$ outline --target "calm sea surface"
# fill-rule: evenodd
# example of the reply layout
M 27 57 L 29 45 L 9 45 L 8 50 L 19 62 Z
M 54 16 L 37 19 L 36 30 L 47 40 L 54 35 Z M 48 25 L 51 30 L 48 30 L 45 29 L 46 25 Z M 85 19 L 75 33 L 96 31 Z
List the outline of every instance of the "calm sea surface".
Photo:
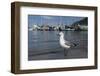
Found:
M 65 34 L 65 39 L 71 42 L 73 42 L 77 44 L 77 46 L 69 49 L 67 50 L 65 51 L 67 51 L 67 55 L 65 57 L 64 54 L 64 49 L 60 46 L 59 41 L 59 36 L 57 34 L 60 32 L 58 31 L 28 31 L 28 60 L 42 60 L 57 59 L 74 59 L 83 58 L 87 58 L 88 56 L 88 51 L 87 49 L 88 45 L 87 41 L 88 43 L 88 38 L 87 31 L 63 31 Z

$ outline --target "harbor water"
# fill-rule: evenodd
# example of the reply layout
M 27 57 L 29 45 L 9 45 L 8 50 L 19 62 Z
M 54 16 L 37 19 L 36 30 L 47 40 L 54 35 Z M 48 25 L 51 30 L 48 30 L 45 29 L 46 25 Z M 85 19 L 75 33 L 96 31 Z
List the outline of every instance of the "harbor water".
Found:
M 58 31 L 28 31 L 28 58 L 29 62 L 31 60 L 45 60 L 60 59 L 75 59 L 84 58 L 88 58 L 88 35 L 87 31 L 63 31 L 65 35 L 65 39 L 71 42 L 73 42 L 77 44 L 78 45 L 74 47 L 69 49 L 66 49 L 67 53 L 66 57 L 64 54 L 64 48 L 61 47 L 59 41 L 59 36 L 57 34 L 60 32 Z

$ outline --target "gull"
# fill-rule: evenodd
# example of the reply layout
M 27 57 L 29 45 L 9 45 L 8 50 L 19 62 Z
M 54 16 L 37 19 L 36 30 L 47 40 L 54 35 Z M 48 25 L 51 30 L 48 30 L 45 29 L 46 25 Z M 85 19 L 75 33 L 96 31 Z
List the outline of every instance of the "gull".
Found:
M 64 39 L 64 34 L 65 33 L 61 32 L 58 34 L 60 35 L 59 42 L 61 47 L 64 48 L 64 55 L 66 56 L 68 51 L 65 50 L 68 49 L 72 47 L 75 47 L 76 45 L 76 44 L 68 41 Z

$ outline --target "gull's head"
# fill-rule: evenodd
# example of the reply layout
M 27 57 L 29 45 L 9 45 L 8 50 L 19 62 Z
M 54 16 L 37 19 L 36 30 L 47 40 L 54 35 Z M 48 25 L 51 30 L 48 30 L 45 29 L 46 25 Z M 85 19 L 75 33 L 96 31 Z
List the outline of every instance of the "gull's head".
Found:
M 65 34 L 62 32 L 60 32 L 59 35 L 62 36 Z

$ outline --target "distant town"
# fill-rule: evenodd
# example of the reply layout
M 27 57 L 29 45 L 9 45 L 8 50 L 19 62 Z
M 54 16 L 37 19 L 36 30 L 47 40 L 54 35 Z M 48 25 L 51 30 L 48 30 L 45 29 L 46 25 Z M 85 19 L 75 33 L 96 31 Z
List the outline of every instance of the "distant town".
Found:
M 57 26 L 46 24 L 39 25 L 37 24 L 33 24 L 32 27 L 28 27 L 29 31 L 87 31 L 88 29 L 88 20 L 89 19 L 85 18 L 79 21 L 77 21 L 70 25 L 64 24 L 58 24 Z

